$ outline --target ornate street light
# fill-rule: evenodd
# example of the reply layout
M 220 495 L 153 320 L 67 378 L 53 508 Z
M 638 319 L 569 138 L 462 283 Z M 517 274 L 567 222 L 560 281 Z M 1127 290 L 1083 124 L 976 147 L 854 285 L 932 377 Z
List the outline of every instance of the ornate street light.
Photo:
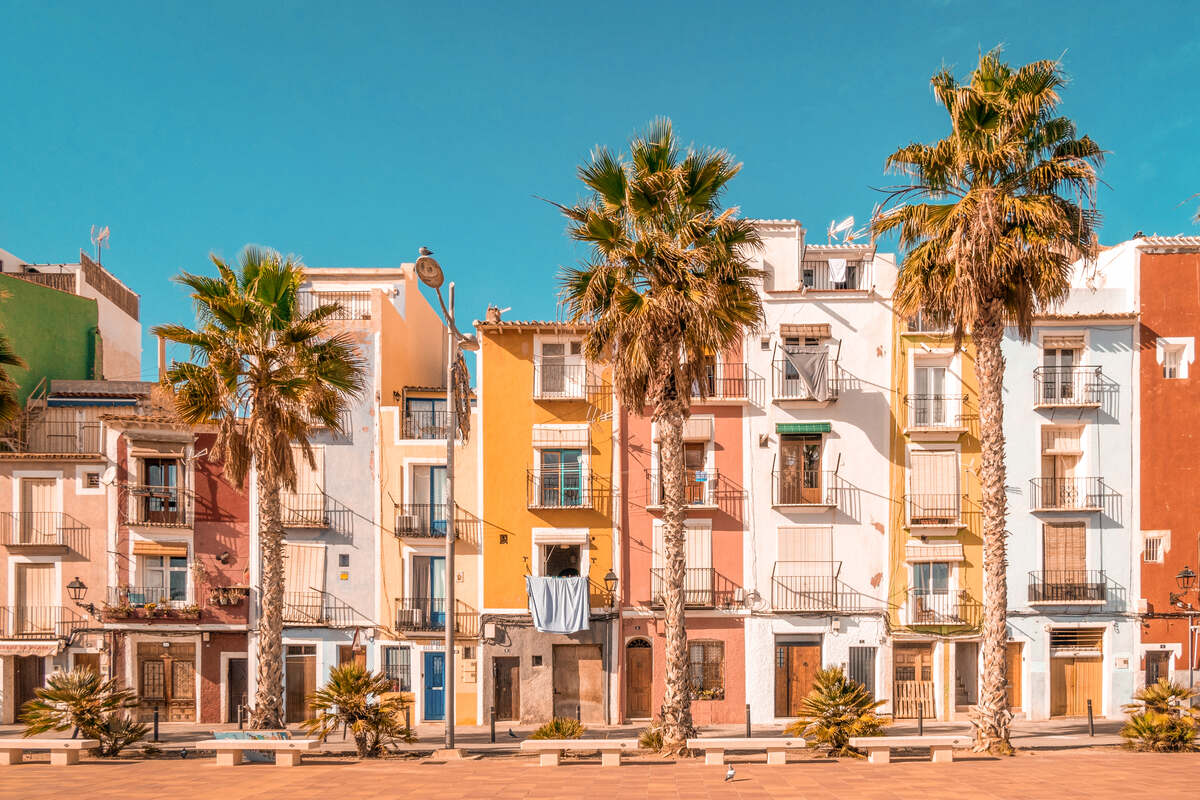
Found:
M 1197 575 L 1189 566 L 1185 565 L 1183 569 L 1176 575 L 1177 586 L 1184 592 L 1190 592 L 1196 584 Z

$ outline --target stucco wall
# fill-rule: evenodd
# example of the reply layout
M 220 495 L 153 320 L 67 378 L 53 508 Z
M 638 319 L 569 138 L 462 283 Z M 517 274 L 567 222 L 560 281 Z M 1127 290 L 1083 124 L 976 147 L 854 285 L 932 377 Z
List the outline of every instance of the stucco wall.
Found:
M 8 367 L 8 373 L 18 386 L 17 398 L 22 403 L 40 380 L 98 378 L 97 344 L 99 327 L 96 301 L 0 274 L 0 290 L 8 296 L 0 301 L 0 332 L 8 338 L 15 352 L 25 360 L 28 368 Z

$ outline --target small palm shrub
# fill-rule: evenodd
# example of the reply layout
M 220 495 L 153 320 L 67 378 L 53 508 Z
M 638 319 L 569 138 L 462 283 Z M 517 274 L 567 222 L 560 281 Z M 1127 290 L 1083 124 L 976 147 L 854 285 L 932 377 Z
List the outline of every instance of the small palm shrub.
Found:
M 639 733 L 638 742 L 640 748 L 657 752 L 663 750 L 663 737 L 661 720 L 655 719 Z
M 566 717 L 556 717 L 540 727 L 530 735 L 530 739 L 546 740 L 567 739 L 580 739 L 587 728 L 577 719 Z
M 116 679 L 105 680 L 91 669 L 54 672 L 47 680 L 47 686 L 35 690 L 35 698 L 24 705 L 21 720 L 25 724 L 24 737 L 35 736 L 46 732 L 73 729 L 73 737 L 79 734 L 99 741 L 98 756 L 115 757 L 125 748 L 143 739 L 149 731 L 147 725 L 131 720 L 126 711 L 136 703 L 134 690 L 119 688 Z
M 1167 752 L 1191 751 L 1197 749 L 1197 729 L 1200 724 L 1200 714 L 1191 705 L 1191 701 L 1199 694 L 1195 690 L 1160 679 L 1157 683 L 1144 687 L 1135 694 L 1132 702 L 1123 706 L 1123 710 L 1130 714 L 1130 718 L 1120 732 L 1127 748 L 1140 751 Z
M 829 756 L 845 756 L 862 757 L 862 753 L 849 745 L 851 737 L 878 736 L 889 722 L 875 712 L 885 701 L 877 701 L 863 685 L 848 678 L 839 666 L 819 670 L 816 674 L 813 690 L 802 700 L 798 719 L 784 730 L 786 735 L 801 736 L 814 740 L 815 744 L 827 750 Z
M 307 698 L 315 716 L 301 723 L 305 730 L 323 741 L 331 734 L 341 729 L 349 730 L 354 739 L 358 755 L 363 758 L 377 757 L 383 754 L 387 746 L 399 741 L 410 742 L 415 741 L 415 736 L 405 722 L 404 711 L 408 702 L 392 692 L 392 681 L 381 673 L 373 673 L 358 665 L 352 663 L 331 669 L 329 682 Z

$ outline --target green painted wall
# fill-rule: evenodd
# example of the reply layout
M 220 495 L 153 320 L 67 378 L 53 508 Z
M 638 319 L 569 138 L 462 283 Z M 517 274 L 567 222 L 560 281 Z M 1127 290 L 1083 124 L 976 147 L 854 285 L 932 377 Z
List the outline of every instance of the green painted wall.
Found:
M 18 399 L 22 404 L 41 379 L 89 379 L 100 375 L 100 343 L 98 331 L 98 310 L 96 301 L 46 287 L 16 278 L 0 275 L 0 332 L 8 337 L 16 353 L 26 361 L 28 369 L 10 368 L 10 375 L 18 385 Z

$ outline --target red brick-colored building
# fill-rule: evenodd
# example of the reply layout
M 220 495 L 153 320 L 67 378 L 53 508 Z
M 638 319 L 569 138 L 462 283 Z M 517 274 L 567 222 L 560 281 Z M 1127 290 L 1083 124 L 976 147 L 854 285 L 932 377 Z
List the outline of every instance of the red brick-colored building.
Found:
M 1200 236 L 1160 237 L 1139 239 L 1140 367 L 1140 448 L 1140 496 L 1142 541 L 1141 594 L 1143 608 L 1139 667 L 1143 682 L 1150 683 L 1161 677 L 1187 682 L 1190 652 L 1194 668 L 1200 666 L 1194 640 L 1189 648 L 1187 633 L 1189 612 L 1200 613 L 1200 594 L 1195 590 L 1182 592 L 1176 577 L 1186 567 L 1200 572 L 1200 412 L 1200 364 L 1195 364 L 1195 344 L 1200 335 Z

